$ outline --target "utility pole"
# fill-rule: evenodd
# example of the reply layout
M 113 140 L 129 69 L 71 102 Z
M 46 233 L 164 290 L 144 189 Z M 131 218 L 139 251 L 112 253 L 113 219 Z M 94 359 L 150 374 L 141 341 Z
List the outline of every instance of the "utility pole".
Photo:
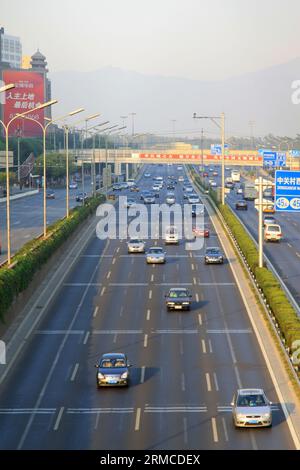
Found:
M 259 188 L 259 195 L 258 202 L 259 206 L 258 211 L 259 209 L 258 228 L 258 234 L 259 254 L 259 268 L 263 268 L 263 183 L 262 178 L 260 175 L 258 184 Z
M 225 203 L 225 114 L 223 113 L 221 113 L 221 129 L 222 149 L 222 205 L 226 204 Z
M 204 167 L 204 163 L 203 146 L 203 139 L 204 131 L 202 127 L 201 132 L 201 172 L 202 180 L 203 180 Z

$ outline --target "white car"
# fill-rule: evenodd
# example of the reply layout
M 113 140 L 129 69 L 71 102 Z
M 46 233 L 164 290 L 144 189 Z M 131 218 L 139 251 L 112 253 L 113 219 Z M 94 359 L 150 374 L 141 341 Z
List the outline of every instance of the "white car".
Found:
M 184 178 L 181 174 L 178 178 L 179 183 L 180 182 L 184 182 Z
M 279 224 L 266 224 L 264 230 L 264 240 L 267 241 L 275 241 L 279 242 L 282 238 L 282 233 L 281 228 Z
M 211 187 L 216 187 L 217 185 L 218 184 L 214 181 L 211 181 L 210 184 Z
M 176 195 L 169 193 L 171 194 L 167 194 L 166 199 L 166 203 L 169 205 L 175 204 L 176 201 L 175 196 Z
M 128 253 L 144 253 L 145 251 L 145 243 L 143 240 L 137 239 L 130 239 L 127 244 L 128 248 Z
M 165 244 L 178 244 L 179 240 L 179 237 L 177 228 L 174 226 L 170 226 L 166 228 L 165 235 Z
M 145 172 L 144 177 L 148 178 L 152 176 L 151 175 L 150 173 L 146 173 Z
M 146 260 L 147 264 L 164 264 L 166 260 L 166 254 L 163 249 L 163 248 L 154 246 L 156 247 L 150 247 L 146 255 Z
M 180 171 L 182 170 L 182 166 L 177 166 L 177 170 Z
M 143 200 L 145 204 L 154 204 L 155 202 L 155 196 L 152 194 L 147 194 L 147 195 L 143 197 Z
M 71 182 L 69 185 L 69 189 L 77 189 L 78 187 L 77 183 L 75 182 Z
M 269 401 L 262 389 L 238 389 L 231 402 L 233 419 L 235 427 L 268 427 L 272 426 L 272 411 L 271 406 L 272 402 Z
M 236 193 L 242 195 L 243 194 L 243 190 L 240 186 L 240 188 L 238 188 L 236 192 L 238 192 Z
M 193 204 L 200 203 L 200 199 L 198 195 L 196 194 L 192 194 L 188 196 L 188 203 Z
M 156 183 L 152 186 L 153 191 L 159 192 L 161 188 L 161 185 Z

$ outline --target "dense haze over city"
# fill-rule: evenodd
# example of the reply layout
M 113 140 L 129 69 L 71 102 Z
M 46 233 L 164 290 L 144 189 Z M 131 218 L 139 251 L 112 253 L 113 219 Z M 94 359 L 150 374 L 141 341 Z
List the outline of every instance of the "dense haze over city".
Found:
M 298 133 L 299 107 L 292 103 L 292 83 L 300 77 L 299 27 L 300 3 L 296 0 L 283 1 L 279 0 L 250 1 L 242 0 L 215 0 L 208 2 L 200 0 L 168 0 L 151 2 L 132 0 L 126 2 L 118 0 L 108 2 L 88 0 L 83 7 L 77 2 L 53 0 L 46 16 L 42 3 L 35 0 L 14 3 L 4 0 L 1 5 L 1 20 L 8 32 L 21 36 L 24 54 L 32 54 L 38 47 L 47 58 L 52 84 L 52 95 L 65 98 L 57 107 L 57 112 L 68 110 L 69 103 L 82 96 L 82 106 L 91 107 L 97 103 L 109 119 L 118 119 L 121 110 L 137 112 L 136 123 L 138 131 L 169 133 L 173 130 L 171 120 L 176 120 L 175 131 L 180 135 L 189 135 L 198 129 L 192 121 L 192 112 L 215 113 L 226 112 L 227 130 L 230 135 L 250 135 L 249 121 L 255 121 L 254 132 L 258 137 L 269 133 L 294 136 Z M 206 124 L 206 132 L 214 135 L 215 129 Z M 88 97 L 84 91 L 88 89 L 92 92 Z M 34 28 L 32 21 L 27 20 L 34 17 Z

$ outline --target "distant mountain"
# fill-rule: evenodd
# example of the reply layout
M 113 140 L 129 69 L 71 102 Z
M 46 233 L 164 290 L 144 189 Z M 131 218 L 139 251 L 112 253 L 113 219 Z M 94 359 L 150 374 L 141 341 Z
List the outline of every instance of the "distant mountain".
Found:
M 193 111 L 202 114 L 219 115 L 223 110 L 226 114 L 226 123 L 227 135 L 249 135 L 249 120 L 255 120 L 254 134 L 259 135 L 272 134 L 293 136 L 300 132 L 300 105 L 294 105 L 291 100 L 292 92 L 291 83 L 300 78 L 300 57 L 290 62 L 255 72 L 224 80 L 206 81 L 150 75 L 109 67 L 90 72 L 74 71 L 65 71 L 49 74 L 52 81 L 52 96 L 61 102 L 55 106 L 54 115 L 82 106 L 89 112 L 100 111 L 103 117 L 114 122 L 121 122 L 120 116 L 136 111 L 135 132 L 171 132 L 172 128 L 171 119 L 176 119 L 176 129 L 193 130 L 195 125 L 192 119 Z M 128 120 L 128 128 L 131 133 L 131 120 Z M 207 124 L 203 123 L 203 128 L 208 129 Z

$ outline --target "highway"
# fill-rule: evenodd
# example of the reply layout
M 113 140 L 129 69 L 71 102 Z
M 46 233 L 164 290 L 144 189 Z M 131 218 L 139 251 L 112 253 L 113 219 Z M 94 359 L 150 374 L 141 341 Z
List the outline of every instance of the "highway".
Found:
M 12 254 L 19 250 L 23 245 L 43 232 L 43 190 L 41 189 L 39 193 L 31 196 L 27 196 L 16 200 L 11 200 L 10 204 L 11 218 L 11 250 Z M 47 225 L 51 224 L 57 220 L 64 217 L 66 213 L 66 189 L 54 189 L 55 199 L 47 199 Z M 4 262 L 7 258 L 6 203 L 3 201 L 0 205 L 0 237 L 2 248 L 2 253 L 0 256 L 0 263 Z M 81 192 L 81 188 L 78 184 L 78 189 L 69 189 L 70 209 L 79 204 L 75 199 L 77 193 Z M 90 180 L 85 183 L 85 192 L 90 193 L 91 189 Z
M 282 213 L 277 213 L 273 215 L 282 228 L 283 237 L 280 243 L 271 243 L 264 242 L 264 251 L 266 255 L 271 262 L 300 307 L 300 214 Z M 257 242 L 258 239 L 258 211 L 255 209 L 253 201 L 247 201 L 249 210 L 245 211 L 240 210 L 236 211 L 235 204 L 237 200 L 242 199 L 242 195 L 238 195 L 235 190 L 231 190 L 226 196 L 226 201 L 233 209 L 235 213 L 245 225 Z M 219 175 L 215 179 L 220 186 L 221 184 L 221 179 Z M 230 175 L 230 172 L 226 172 L 226 176 Z
M 144 255 L 128 255 L 126 240 L 101 241 L 94 234 L 83 250 L 67 278 L 62 281 L 58 293 L 41 321 L 26 339 L 26 346 L 0 386 L 0 449 L 7 449 L 217 449 L 293 449 L 294 445 L 278 398 L 229 264 L 204 266 L 203 251 L 185 251 L 184 240 L 177 246 L 166 246 L 167 260 L 165 265 L 146 265 Z M 237 388 L 262 387 L 273 404 L 273 425 L 271 429 L 238 429 L 233 428 L 230 403 Z M 94 366 L 104 352 L 125 352 L 132 365 L 130 386 L 124 389 L 108 388 L 98 390 L 96 386 L 96 370 Z M 194 296 L 191 312 L 167 312 L 164 303 L 164 295 L 171 286 L 187 286 Z M 143 169 L 151 173 L 151 178 L 142 177 L 139 184 L 142 189 L 152 187 L 152 175 L 180 175 L 176 166 L 149 166 Z M 210 238 L 206 239 L 205 246 L 219 246 L 219 240 L 206 213 L 206 226 L 210 228 Z M 175 191 L 177 202 L 183 203 L 182 185 L 178 183 Z M 165 202 L 166 188 L 161 191 L 160 202 Z M 154 245 L 155 240 L 147 240 L 147 247 Z

